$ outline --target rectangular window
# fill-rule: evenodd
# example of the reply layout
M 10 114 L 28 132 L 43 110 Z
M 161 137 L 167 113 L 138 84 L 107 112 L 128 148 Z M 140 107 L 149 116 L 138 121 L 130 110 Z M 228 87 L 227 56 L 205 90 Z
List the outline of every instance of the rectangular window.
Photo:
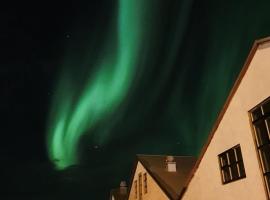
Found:
M 270 130 L 270 98 L 268 98 L 250 111 L 254 133 L 255 143 L 262 171 L 266 188 L 268 195 L 269 198 L 270 196 Z
M 142 175 L 140 172 L 138 176 L 139 182 L 139 200 L 142 200 Z
M 135 180 L 134 183 L 134 187 L 135 195 L 135 199 L 137 199 L 138 193 L 137 184 L 137 180 Z
M 221 172 L 222 182 L 224 184 L 240 179 L 245 178 L 246 176 L 243 162 L 240 144 L 218 155 Z
M 144 193 L 146 194 L 148 189 L 147 186 L 147 173 L 144 173 L 143 177 L 144 185 Z

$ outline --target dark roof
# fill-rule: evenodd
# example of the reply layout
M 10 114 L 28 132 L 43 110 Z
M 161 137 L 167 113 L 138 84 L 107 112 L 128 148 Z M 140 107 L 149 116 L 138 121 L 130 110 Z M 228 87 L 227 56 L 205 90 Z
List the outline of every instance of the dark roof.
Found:
M 185 184 L 187 181 L 188 176 L 193 168 L 196 161 L 195 157 L 185 156 L 174 156 L 174 160 L 176 161 L 176 165 L 177 169 L 176 172 L 168 172 L 166 169 L 166 165 L 165 161 L 167 156 L 163 155 L 138 155 L 137 157 L 138 159 L 148 172 L 166 194 L 169 198 L 174 200 L 179 199 L 181 193 L 182 193 L 186 186 Z
M 203 147 L 198 159 L 195 165 L 190 174 L 186 184 L 188 186 L 195 173 L 198 168 L 205 153 L 222 119 L 224 115 L 227 110 L 229 105 L 239 86 L 248 69 L 253 58 L 259 46 L 260 45 L 265 43 L 270 42 L 270 37 L 266 37 L 255 41 L 246 60 L 242 69 L 229 94 L 222 109 L 219 114 L 216 121 L 215 122 L 208 137 L 207 141 Z
M 126 200 L 127 198 L 127 192 L 123 193 L 123 191 L 121 194 L 120 189 L 121 188 L 115 188 L 117 189 L 112 189 L 110 192 L 110 200 L 112 200 L 112 196 L 114 196 L 115 200 Z

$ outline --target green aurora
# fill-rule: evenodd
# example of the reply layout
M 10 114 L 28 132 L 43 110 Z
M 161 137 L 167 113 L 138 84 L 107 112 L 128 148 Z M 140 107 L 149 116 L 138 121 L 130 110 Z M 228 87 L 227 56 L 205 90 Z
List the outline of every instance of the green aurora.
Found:
M 222 6 L 216 7 L 216 1 L 208 1 L 208 4 L 191 0 L 163 2 L 165 1 L 119 0 L 114 12 L 114 16 L 104 32 L 105 38 L 98 48 L 93 50 L 93 38 L 85 44 L 86 52 L 84 57 L 78 62 L 69 55 L 65 57 L 56 92 L 52 100 L 51 111 L 48 123 L 48 136 L 47 141 L 49 157 L 59 170 L 80 163 L 81 139 L 88 139 L 99 145 L 108 144 L 108 149 L 114 149 L 111 145 L 116 145 L 118 140 L 124 142 L 132 138 L 133 142 L 129 145 L 132 150 L 125 152 L 118 151 L 119 155 L 133 155 L 137 153 L 155 153 L 188 154 L 197 155 L 200 150 L 223 103 L 242 65 L 251 45 L 255 38 L 264 37 L 268 28 L 263 25 L 267 20 L 267 7 L 262 4 L 253 5 L 250 1 L 248 5 L 256 10 L 262 11 L 259 19 L 247 14 L 243 8 L 241 2 L 227 1 L 225 10 Z M 139 141 L 136 136 L 139 131 L 144 141 Z M 236 10 L 227 15 L 226 10 Z M 76 54 L 84 54 L 81 50 Z M 252 29 L 248 28 L 252 22 Z M 162 147 L 158 142 L 162 141 Z
M 208 0 L 80 0 L 71 2 L 53 1 L 6 1 L 2 6 L 1 40 L 2 54 L 0 73 L 1 77 L 1 111 L 3 118 L 1 129 L 2 134 L 1 143 L 2 199 L 43 199 L 88 200 L 108 199 L 110 190 L 117 187 L 122 180 L 130 181 L 132 169 L 136 154 L 167 155 L 198 155 L 202 148 L 221 108 L 246 59 L 254 40 L 270 36 L 269 0 L 256 1 L 252 0 L 228 0 L 224 1 Z
M 120 0 L 119 3 L 116 33 L 117 37 L 108 38 L 111 40 L 117 40 L 116 47 L 110 44 L 104 48 L 114 48 L 109 50 L 110 54 L 105 54 L 102 59 L 97 65 L 94 72 L 87 81 L 86 85 L 79 95 L 79 98 L 75 98 L 74 90 L 77 90 L 71 84 L 75 84 L 70 81 L 71 71 L 64 72 L 58 87 L 58 94 L 62 97 L 57 96 L 55 100 L 56 103 L 53 108 L 52 119 L 49 125 L 49 134 L 48 141 L 49 157 L 56 165 L 58 169 L 62 169 L 68 166 L 79 163 L 77 157 L 79 140 L 82 135 L 93 127 L 105 117 L 115 111 L 126 96 L 132 82 L 136 66 L 137 59 L 140 49 L 141 43 L 145 37 L 142 26 L 143 18 L 145 15 L 146 4 L 143 0 L 137 1 L 132 1 Z

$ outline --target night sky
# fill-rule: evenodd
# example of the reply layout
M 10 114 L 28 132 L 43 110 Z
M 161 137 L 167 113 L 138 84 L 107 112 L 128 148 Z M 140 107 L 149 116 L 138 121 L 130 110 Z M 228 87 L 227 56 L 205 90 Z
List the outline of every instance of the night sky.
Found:
M 78 1 L 69 2 L 51 1 L 41 2 L 37 1 L 29 2 L 23 1 L 6 3 L 0 6 L 1 24 L 0 32 L 1 44 L 1 58 L 0 62 L 1 88 L 0 108 L 2 117 L 0 146 L 1 180 L 4 185 L 0 191 L 0 199 L 18 199 L 23 196 L 32 199 L 108 199 L 110 189 L 118 187 L 120 180 L 129 180 L 136 154 L 153 154 L 198 155 L 217 116 L 242 66 L 255 39 L 270 36 L 270 24 L 269 1 L 231 0 L 224 1 L 208 0 L 201 1 L 197 0 L 102 0 Z

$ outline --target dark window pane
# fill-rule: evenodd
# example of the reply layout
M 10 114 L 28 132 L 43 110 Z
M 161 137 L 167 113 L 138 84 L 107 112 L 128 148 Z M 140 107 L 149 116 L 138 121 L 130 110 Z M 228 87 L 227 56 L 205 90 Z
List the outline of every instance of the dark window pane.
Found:
M 238 164 L 233 164 L 232 166 L 231 164 L 231 168 L 232 178 L 234 180 L 239 178 L 238 170 L 237 165 Z
M 141 173 L 137 176 L 139 176 L 139 200 L 142 200 L 142 174 Z
M 147 193 L 147 175 L 148 174 L 144 173 L 144 193 Z
M 270 112 L 270 101 L 266 102 L 265 105 L 264 103 L 262 107 L 264 114 L 269 114 Z
M 253 121 L 257 120 L 258 119 L 262 116 L 261 108 L 259 107 L 255 109 L 252 113 L 252 117 Z
M 229 158 L 229 163 L 232 164 L 236 162 L 236 157 L 235 156 L 234 149 L 230 149 L 228 152 Z
M 235 149 L 237 157 L 237 161 L 243 160 L 242 159 L 241 149 L 240 146 L 236 147 Z
M 269 131 L 270 129 L 270 117 L 267 117 L 269 118 L 265 118 L 267 119 L 265 120 Z
M 246 177 L 244 166 L 243 162 L 241 160 L 238 164 L 239 171 L 240 175 L 239 173 L 240 177 Z
M 259 150 L 261 156 L 262 162 L 264 168 L 264 172 L 270 172 L 270 148 L 269 144 L 264 146 Z
M 266 143 L 269 143 L 269 139 L 267 130 L 266 125 L 264 120 L 261 120 L 255 123 L 256 134 L 257 144 L 259 146 L 260 146 Z
M 223 167 L 227 165 L 228 165 L 228 161 L 226 153 L 221 155 L 220 156 L 220 160 L 222 168 Z
M 223 177 L 223 182 L 225 183 L 231 180 L 229 167 L 225 167 L 225 169 L 224 167 L 222 171 Z
M 134 187 L 135 193 L 135 199 L 137 199 L 137 179 L 134 183 L 135 189 Z

